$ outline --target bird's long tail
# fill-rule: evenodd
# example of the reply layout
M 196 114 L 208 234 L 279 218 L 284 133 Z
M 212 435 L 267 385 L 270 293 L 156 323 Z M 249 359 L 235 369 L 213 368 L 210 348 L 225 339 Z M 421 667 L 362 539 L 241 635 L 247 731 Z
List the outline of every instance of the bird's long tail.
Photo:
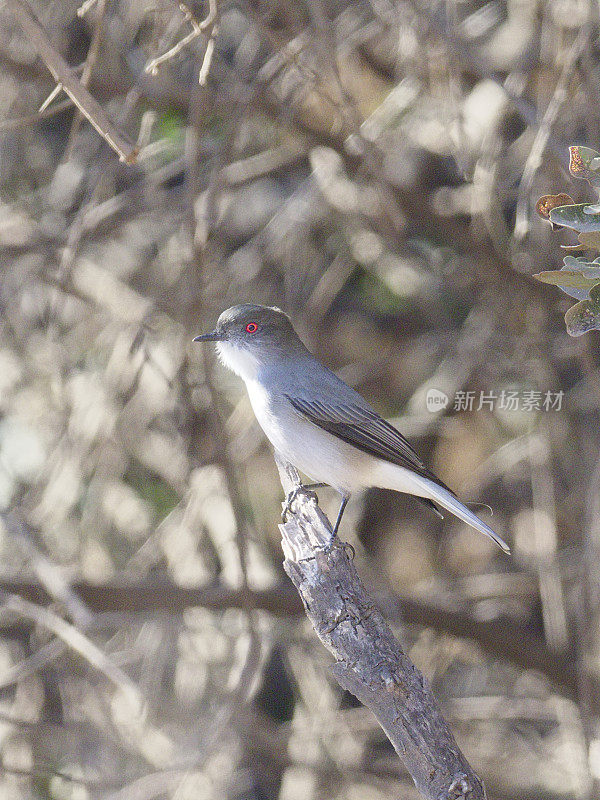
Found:
M 505 553 L 510 553 L 510 548 L 496 533 L 473 512 L 462 503 L 448 488 L 434 480 L 419 474 L 414 471 L 383 460 L 378 460 L 376 469 L 369 475 L 371 482 L 367 485 L 374 485 L 414 495 L 420 498 L 424 498 L 438 504 L 469 525 L 492 539 Z
M 449 511 L 457 517 L 472 527 L 491 538 L 499 547 L 507 553 L 510 553 L 510 547 L 495 532 L 474 513 L 456 498 L 450 491 L 436 483 L 425 478 L 419 478 L 418 480 L 421 485 L 426 491 L 426 496 Z

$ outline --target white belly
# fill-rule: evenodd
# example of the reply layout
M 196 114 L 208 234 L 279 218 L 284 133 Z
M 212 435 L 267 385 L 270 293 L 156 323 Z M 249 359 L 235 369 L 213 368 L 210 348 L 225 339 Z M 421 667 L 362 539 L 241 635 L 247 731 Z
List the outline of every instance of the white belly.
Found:
M 259 383 L 255 381 L 248 381 L 247 385 L 249 396 L 256 418 L 276 451 L 286 460 L 307 476 L 314 481 L 327 483 L 342 493 L 350 493 L 374 484 L 368 479 L 369 464 L 374 460 L 360 451 L 316 426 L 296 413 L 289 403 L 284 399 L 273 402 Z
M 295 412 L 287 399 L 271 400 L 258 381 L 247 381 L 247 386 L 250 399 L 256 418 L 276 451 L 286 460 L 315 482 L 324 482 L 345 494 L 375 486 L 426 497 L 430 495 L 428 480 L 425 485 L 412 471 L 369 455 L 318 427 Z

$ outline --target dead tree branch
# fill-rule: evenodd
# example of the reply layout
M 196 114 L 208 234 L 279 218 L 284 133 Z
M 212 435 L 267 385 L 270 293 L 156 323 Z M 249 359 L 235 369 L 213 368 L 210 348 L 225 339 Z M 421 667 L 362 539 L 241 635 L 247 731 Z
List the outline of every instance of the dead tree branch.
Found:
M 137 157 L 137 150 L 116 127 L 102 107 L 89 92 L 73 70 L 54 47 L 46 32 L 32 11 L 26 0 L 7 0 L 7 6 L 15 16 L 32 44 L 36 49 L 52 75 L 79 110 L 125 163 L 134 163 Z
M 461 752 L 424 678 L 404 653 L 383 616 L 370 599 L 347 552 L 336 538 L 333 547 L 328 548 L 332 528 L 310 494 L 302 491 L 293 503 L 293 508 L 288 521 L 280 527 L 283 536 L 284 568 L 299 592 L 307 615 L 320 639 L 337 660 L 332 670 L 337 681 L 372 711 L 411 775 L 419 791 L 430 800 L 485 800 L 486 794 L 482 781 L 474 772 Z M 298 484 L 298 476 L 293 467 L 279 465 L 281 479 L 286 494 Z
M 185 21 L 191 25 L 191 31 L 164 53 L 150 61 L 144 71 L 153 75 L 157 74 L 159 66 L 167 61 L 171 60 L 177 55 L 189 44 L 205 32 L 208 37 L 205 53 L 199 76 L 199 85 L 205 85 L 214 49 L 214 38 L 219 29 L 216 24 L 218 12 L 216 0 L 209 0 L 209 12 L 206 18 L 199 23 L 192 12 L 185 3 L 181 2 L 179 7 L 184 16 Z

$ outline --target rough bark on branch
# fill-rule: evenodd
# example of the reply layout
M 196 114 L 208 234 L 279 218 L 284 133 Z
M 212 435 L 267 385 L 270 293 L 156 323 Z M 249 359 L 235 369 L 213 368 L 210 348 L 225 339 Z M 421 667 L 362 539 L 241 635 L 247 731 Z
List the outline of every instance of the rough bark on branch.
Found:
M 308 617 L 320 639 L 335 657 L 334 674 L 341 686 L 353 694 L 372 711 L 411 775 L 419 791 L 429 800 L 486 800 L 485 788 L 459 749 L 425 679 L 404 653 L 383 616 L 370 599 L 346 550 L 336 537 L 332 548 L 328 548 L 331 532 L 330 524 L 310 493 L 301 492 L 293 502 L 288 521 L 280 526 L 283 538 L 284 568 L 300 594 Z M 289 465 L 278 464 L 282 483 L 287 495 L 299 482 L 298 473 Z

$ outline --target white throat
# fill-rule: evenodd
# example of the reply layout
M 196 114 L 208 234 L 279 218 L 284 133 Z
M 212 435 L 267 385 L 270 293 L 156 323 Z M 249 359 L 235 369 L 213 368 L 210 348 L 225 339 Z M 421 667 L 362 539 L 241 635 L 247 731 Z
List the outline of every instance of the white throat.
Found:
M 247 349 L 242 347 L 238 347 L 227 341 L 222 341 L 217 343 L 216 347 L 219 358 L 224 365 L 240 377 L 246 382 L 255 380 L 257 376 L 259 368 L 259 362 L 255 356 Z

